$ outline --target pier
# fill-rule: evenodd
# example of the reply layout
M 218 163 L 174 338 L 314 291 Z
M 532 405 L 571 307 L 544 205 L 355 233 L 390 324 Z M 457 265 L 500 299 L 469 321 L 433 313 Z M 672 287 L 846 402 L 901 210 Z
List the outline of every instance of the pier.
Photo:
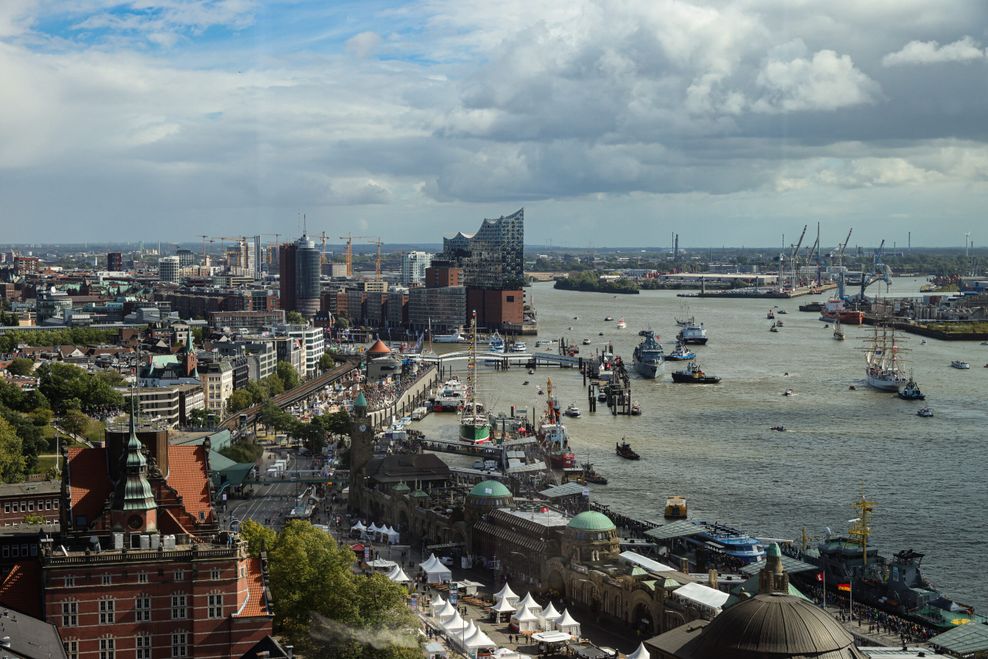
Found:
M 581 369 L 584 384 L 587 388 L 589 412 L 596 412 L 599 395 L 604 394 L 606 404 L 613 415 L 632 415 L 631 381 L 622 359 L 618 356 L 613 356 L 608 377 L 601 377 L 606 370 L 604 355 L 597 355 L 594 359 L 585 361 Z M 609 354 L 613 354 L 613 346 L 609 344 L 608 349 Z

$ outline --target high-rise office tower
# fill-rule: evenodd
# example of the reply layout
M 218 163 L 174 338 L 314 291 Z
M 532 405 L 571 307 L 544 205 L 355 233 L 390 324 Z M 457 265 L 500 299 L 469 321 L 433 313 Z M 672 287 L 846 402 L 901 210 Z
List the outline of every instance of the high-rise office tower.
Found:
M 281 307 L 286 311 L 297 311 L 307 318 L 313 318 L 319 310 L 320 302 L 320 254 L 313 241 L 304 234 L 298 241 L 281 245 L 279 252 L 279 262 Z

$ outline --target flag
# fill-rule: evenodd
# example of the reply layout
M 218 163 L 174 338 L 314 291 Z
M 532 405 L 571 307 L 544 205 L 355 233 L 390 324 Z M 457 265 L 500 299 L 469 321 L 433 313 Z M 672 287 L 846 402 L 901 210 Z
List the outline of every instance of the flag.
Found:
M 836 586 L 839 591 L 850 592 L 852 589 L 852 585 L 849 583 L 840 583 Z
M 816 580 L 819 582 L 823 582 L 824 579 L 823 572 L 818 572 L 816 576 Z
M 540 508 L 540 512 L 543 513 L 547 513 L 549 510 L 549 508 L 545 506 L 543 506 Z

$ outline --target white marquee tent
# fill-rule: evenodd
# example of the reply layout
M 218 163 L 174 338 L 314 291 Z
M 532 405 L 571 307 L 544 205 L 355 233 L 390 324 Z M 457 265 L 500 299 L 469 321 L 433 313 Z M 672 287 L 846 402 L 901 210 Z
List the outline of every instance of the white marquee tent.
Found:
M 503 587 L 496 593 L 494 595 L 495 600 L 504 598 L 508 600 L 512 605 L 516 605 L 520 598 L 511 590 L 509 585 L 506 582 Z
M 480 628 L 476 628 L 475 634 L 467 637 L 465 644 L 467 649 L 472 650 L 484 649 L 485 648 L 492 649 L 497 648 L 497 644 L 484 632 Z
M 723 605 L 730 598 L 729 594 L 702 584 L 692 582 L 684 585 L 672 592 L 674 596 L 707 610 L 715 615 L 720 613 Z
M 546 629 L 551 629 L 562 616 L 555 608 L 551 601 L 548 606 L 543 612 L 542 616 L 546 624 Z
M 436 583 L 449 582 L 452 578 L 452 574 L 450 569 L 444 565 L 432 554 L 428 560 L 420 564 L 420 567 L 426 575 L 428 583 Z
M 581 630 L 580 625 L 569 613 L 565 608 L 561 617 L 555 624 L 556 630 L 569 634 L 577 638 L 581 637 Z
M 627 659 L 650 659 L 650 654 L 641 641 L 638 647 L 634 652 L 627 655 Z
M 405 574 L 403 570 L 399 565 L 395 565 L 391 572 L 387 575 L 389 580 L 393 582 L 400 583 L 408 583 L 412 580 Z
M 511 616 L 511 622 L 518 628 L 519 632 L 535 632 L 539 631 L 542 625 L 541 618 L 529 608 L 521 608 L 516 613 Z
M 535 613 L 541 615 L 542 611 L 542 607 L 535 601 L 530 592 L 526 594 L 525 598 L 516 604 L 518 610 L 527 608 L 532 610 Z

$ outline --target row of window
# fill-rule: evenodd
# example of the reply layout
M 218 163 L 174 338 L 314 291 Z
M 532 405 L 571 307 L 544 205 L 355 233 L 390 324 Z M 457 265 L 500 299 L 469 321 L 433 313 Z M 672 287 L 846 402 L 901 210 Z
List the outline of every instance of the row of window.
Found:
M 185 631 L 175 631 L 170 634 L 171 657 L 175 659 L 181 659 L 191 656 L 189 650 L 189 633 Z M 150 634 L 138 634 L 135 638 L 135 659 L 152 659 L 152 638 Z M 99 639 L 99 659 L 115 659 L 117 650 L 115 637 L 104 637 Z M 63 645 L 68 659 L 79 659 L 79 641 L 75 639 L 63 640 Z
M 4 544 L 0 549 L 0 555 L 4 558 L 19 558 L 34 557 L 38 555 L 38 546 L 35 544 Z
M 59 499 L 53 499 L 43 500 L 37 501 L 33 499 L 26 501 L 4 501 L 3 508 L 4 513 L 8 514 L 19 512 L 30 512 L 46 510 L 58 510 L 59 506 Z
M 78 626 L 79 612 L 79 602 L 74 600 L 62 601 L 61 608 L 61 627 L 65 628 Z M 189 611 L 189 600 L 187 594 L 173 594 L 170 598 L 170 619 L 175 620 L 187 619 Z M 136 622 L 150 622 L 152 618 L 152 597 L 143 594 L 135 597 L 134 618 Z M 98 620 L 101 625 L 116 623 L 116 600 L 111 598 L 105 598 L 98 601 Z M 216 619 L 224 617 L 224 596 L 220 593 L 208 594 L 207 603 L 207 618 Z
M 76 587 L 76 575 L 66 575 L 63 579 L 63 584 L 65 588 Z M 113 574 L 100 574 L 101 585 L 106 586 L 112 585 L 113 581 Z M 185 581 L 185 570 L 174 570 L 173 577 L 173 582 Z M 137 575 L 137 580 L 139 584 L 145 584 L 149 583 L 149 576 L 147 572 L 139 572 Z M 210 579 L 214 581 L 220 580 L 221 576 L 221 570 L 217 568 L 210 569 Z

